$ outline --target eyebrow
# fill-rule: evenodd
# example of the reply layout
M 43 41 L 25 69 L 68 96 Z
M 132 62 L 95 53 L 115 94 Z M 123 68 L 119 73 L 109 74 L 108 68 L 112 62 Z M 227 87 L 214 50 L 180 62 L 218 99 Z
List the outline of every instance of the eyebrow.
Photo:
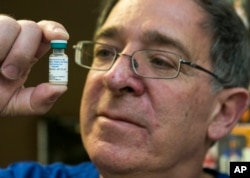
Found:
M 191 60 L 190 58 L 190 54 L 187 48 L 181 41 L 177 39 L 163 34 L 158 31 L 154 30 L 150 30 L 148 31 L 142 32 L 142 33 L 139 37 L 140 40 L 142 44 L 151 45 L 167 46 L 171 46 L 175 48 L 181 52 L 187 59 Z M 95 42 L 96 40 L 104 38 L 109 39 L 114 39 L 123 38 L 120 36 L 122 36 L 124 29 L 122 28 L 118 28 L 114 26 L 104 29 L 102 29 L 96 33 L 96 34 L 94 37 Z
M 145 31 L 140 37 L 143 44 L 152 44 L 162 46 L 171 46 L 178 50 L 188 58 L 190 58 L 190 54 L 186 46 L 179 40 L 175 38 L 168 36 L 165 35 L 157 31 Z
M 112 39 L 117 38 L 118 34 L 122 33 L 121 32 L 121 30 L 120 30 L 116 27 L 110 27 L 106 29 L 102 29 L 98 31 L 97 32 L 94 37 L 94 40 L 97 41 L 98 39 L 105 38 Z

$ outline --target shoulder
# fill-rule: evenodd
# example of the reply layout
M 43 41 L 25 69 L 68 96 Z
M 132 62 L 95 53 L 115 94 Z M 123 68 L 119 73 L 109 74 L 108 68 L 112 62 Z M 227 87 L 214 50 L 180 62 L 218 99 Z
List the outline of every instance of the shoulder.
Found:
M 48 165 L 43 165 L 36 162 L 19 162 L 21 163 L 16 163 L 9 166 L 8 168 L 4 169 L 0 169 L 0 178 L 4 177 L 9 178 L 21 177 L 26 178 L 26 177 L 41 178 L 54 178 L 58 177 L 69 178 L 98 178 L 99 174 L 96 168 L 92 163 L 88 162 L 83 163 L 76 165 L 68 165 L 61 163 L 56 163 Z
M 225 174 L 221 173 L 216 170 L 211 169 L 207 168 L 202 169 L 205 170 L 203 171 L 211 175 L 215 178 L 229 178 L 229 176 Z
M 229 178 L 229 176 L 225 174 L 219 173 L 218 173 L 216 178 Z

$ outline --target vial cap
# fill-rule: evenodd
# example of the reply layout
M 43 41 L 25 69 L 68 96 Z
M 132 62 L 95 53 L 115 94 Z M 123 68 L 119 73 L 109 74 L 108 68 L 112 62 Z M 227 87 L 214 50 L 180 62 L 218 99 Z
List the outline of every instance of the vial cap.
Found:
M 54 49 L 63 49 L 67 48 L 67 41 L 65 40 L 52 40 L 51 43 L 51 48 Z

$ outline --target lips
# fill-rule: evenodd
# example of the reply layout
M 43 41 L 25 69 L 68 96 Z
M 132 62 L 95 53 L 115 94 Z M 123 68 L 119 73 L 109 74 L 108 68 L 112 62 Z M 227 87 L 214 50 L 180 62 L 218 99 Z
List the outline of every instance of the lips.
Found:
M 143 128 L 145 128 L 145 125 L 140 118 L 137 117 L 137 119 L 135 116 L 131 116 L 131 114 L 126 114 L 126 116 L 125 116 L 121 114 L 123 112 L 118 112 L 119 114 L 108 112 L 100 112 L 102 113 L 98 114 L 98 117 L 104 118 L 110 121 L 126 124 L 128 124 Z

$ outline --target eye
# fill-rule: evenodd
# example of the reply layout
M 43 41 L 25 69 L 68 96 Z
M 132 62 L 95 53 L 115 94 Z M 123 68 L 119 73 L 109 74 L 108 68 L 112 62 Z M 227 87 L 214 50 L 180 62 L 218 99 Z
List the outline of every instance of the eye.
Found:
M 94 53 L 94 58 L 96 58 L 100 60 L 110 60 L 110 59 L 112 60 L 114 58 L 115 54 L 114 50 L 111 49 L 107 47 L 97 47 L 99 48 L 95 48 Z
M 112 48 L 106 45 L 102 45 L 98 44 L 94 46 L 93 53 L 91 54 L 93 54 L 91 66 L 94 68 L 103 69 L 107 69 L 112 65 L 112 61 L 113 61 L 116 54 L 115 50 Z
M 150 61 L 149 61 L 152 66 L 153 67 L 159 69 L 163 69 L 167 70 L 172 69 L 176 69 L 177 67 L 176 61 L 168 56 L 164 56 L 160 55 L 162 56 L 156 55 L 158 56 L 152 56 L 150 57 Z

